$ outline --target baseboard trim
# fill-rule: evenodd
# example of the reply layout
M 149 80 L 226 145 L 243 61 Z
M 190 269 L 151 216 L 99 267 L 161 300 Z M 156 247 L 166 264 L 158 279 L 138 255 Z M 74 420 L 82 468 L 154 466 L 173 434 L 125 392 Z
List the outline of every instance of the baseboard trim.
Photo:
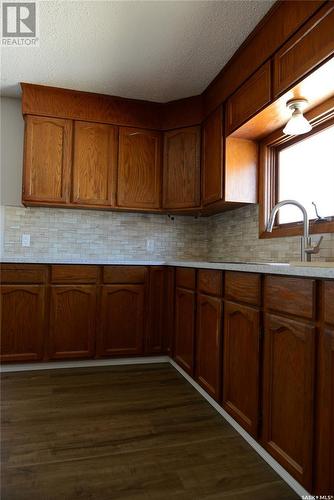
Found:
M 245 440 L 271 467 L 301 498 L 306 497 L 309 499 L 315 499 L 312 495 L 303 488 L 277 461 L 252 437 L 211 397 L 207 394 L 205 390 L 184 371 L 174 360 L 170 359 L 170 364 L 194 387 L 209 403 Z
M 99 367 L 100 366 L 111 366 L 144 364 L 165 363 L 169 363 L 171 359 L 167 356 L 150 356 L 146 357 L 130 358 L 107 359 L 85 360 L 56 361 L 52 361 L 33 363 L 18 363 L 5 365 L 1 365 L 0 372 L 4 373 L 15 372 L 28 371 L 45 370 L 67 368 Z

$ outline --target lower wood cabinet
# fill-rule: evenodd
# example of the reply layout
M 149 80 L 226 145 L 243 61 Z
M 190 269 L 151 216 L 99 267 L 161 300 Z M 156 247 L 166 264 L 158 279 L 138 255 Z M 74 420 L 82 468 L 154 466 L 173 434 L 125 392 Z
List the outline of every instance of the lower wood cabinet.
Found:
M 96 286 L 92 285 L 64 285 L 60 286 L 51 286 L 51 293 L 49 335 L 49 343 L 48 350 L 50 359 L 85 358 L 93 357 L 95 353 L 95 338 L 96 312 Z
M 216 399 L 220 398 L 221 361 L 222 314 L 222 299 L 199 293 L 197 299 L 196 347 L 196 368 L 195 372 L 197 380 L 200 384 L 210 395 Z
M 175 297 L 175 330 L 174 357 L 175 361 L 188 373 L 192 375 L 194 371 L 194 345 L 195 323 L 196 291 L 179 288 L 176 288 Z
M 261 341 L 260 322 L 260 312 L 254 308 L 227 301 L 224 306 L 224 348 L 223 377 L 223 407 L 249 433 L 257 438 L 259 427 L 259 416 L 260 406 L 259 402 L 261 361 L 260 345 Z
M 121 285 L 106 285 L 102 286 L 101 306 L 100 317 L 100 329 L 97 339 L 97 354 L 100 356 L 127 356 L 144 354 L 144 298 L 145 286 L 139 284 L 133 285 L 127 284 Z
M 172 267 L 167 267 L 165 277 L 165 290 L 164 313 L 164 329 L 163 336 L 164 348 L 164 352 L 168 355 L 172 357 L 173 356 L 174 336 L 174 320 L 175 298 L 175 269 Z
M 26 285 L 14 284 L 12 285 L 2 285 L 1 290 L 1 343 L 0 352 L 2 361 L 35 361 L 43 358 L 44 347 L 44 343 L 46 335 L 45 322 L 45 286 L 41 285 Z
M 316 335 L 315 327 L 308 323 L 289 319 L 271 314 L 265 314 L 265 321 L 264 366 L 263 381 L 263 445 L 278 462 L 309 491 L 312 485 L 313 429 L 315 350 Z
M 164 347 L 163 343 L 164 321 L 165 286 L 165 267 L 151 267 L 149 275 L 148 306 L 148 320 L 146 326 L 146 339 L 145 352 L 149 354 L 157 354 L 163 352 Z

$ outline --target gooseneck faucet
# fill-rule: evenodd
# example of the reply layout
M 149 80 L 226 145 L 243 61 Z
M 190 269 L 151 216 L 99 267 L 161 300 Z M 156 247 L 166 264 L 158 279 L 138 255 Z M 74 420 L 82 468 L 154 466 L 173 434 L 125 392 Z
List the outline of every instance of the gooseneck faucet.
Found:
M 302 204 L 295 200 L 283 200 L 274 206 L 270 215 L 269 220 L 267 226 L 267 231 L 272 232 L 274 225 L 276 215 L 280 208 L 286 205 L 293 205 L 297 207 L 302 211 L 303 215 L 303 223 L 304 233 L 301 239 L 301 261 L 311 262 L 311 255 L 319 253 L 321 242 L 323 238 L 322 235 L 316 244 L 317 245 L 312 245 L 312 240 L 309 234 L 309 220 L 307 212 L 305 208 Z

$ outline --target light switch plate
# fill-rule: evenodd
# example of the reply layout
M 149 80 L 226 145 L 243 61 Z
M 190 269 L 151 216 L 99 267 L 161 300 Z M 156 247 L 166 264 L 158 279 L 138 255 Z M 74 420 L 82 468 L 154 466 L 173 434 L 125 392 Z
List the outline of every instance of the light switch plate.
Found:
M 30 247 L 30 234 L 22 234 L 21 243 L 23 248 L 24 247 Z

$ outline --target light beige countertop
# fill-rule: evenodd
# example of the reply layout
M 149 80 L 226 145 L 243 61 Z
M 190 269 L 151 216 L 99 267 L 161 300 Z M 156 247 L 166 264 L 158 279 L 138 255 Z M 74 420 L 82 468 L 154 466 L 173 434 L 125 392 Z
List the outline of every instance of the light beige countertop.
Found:
M 169 260 L 153 260 L 147 259 L 143 260 L 123 259 L 105 259 L 101 260 L 95 259 L 53 259 L 47 258 L 43 259 L 19 258 L 11 257 L 13 258 L 2 258 L 0 262 L 7 263 L 61 264 L 80 264 L 103 265 L 136 265 L 159 266 L 163 265 L 170 266 L 189 267 L 207 269 L 227 270 L 258 273 L 313 277 L 318 278 L 330 278 L 334 279 L 334 263 L 321 263 L 321 268 L 318 263 L 302 265 L 295 263 L 290 264 L 286 263 L 247 262 L 224 262 Z

